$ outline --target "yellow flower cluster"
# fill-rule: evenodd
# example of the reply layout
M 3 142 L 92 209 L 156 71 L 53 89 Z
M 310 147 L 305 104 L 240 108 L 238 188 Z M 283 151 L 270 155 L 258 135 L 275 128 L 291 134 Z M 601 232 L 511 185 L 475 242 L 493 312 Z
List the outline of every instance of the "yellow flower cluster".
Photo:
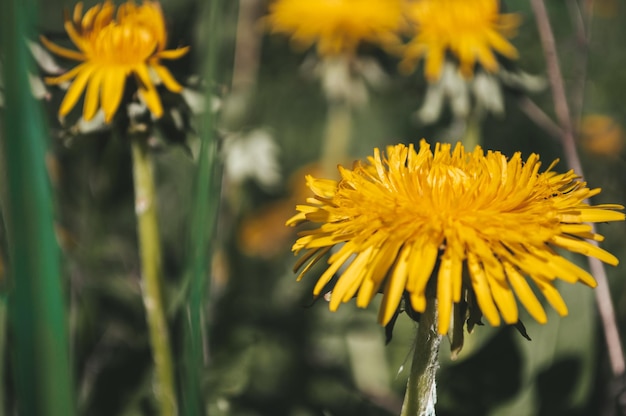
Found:
M 519 321 L 516 297 L 539 323 L 547 322 L 546 313 L 531 288 L 530 281 L 561 316 L 569 311 L 554 284 L 557 279 L 572 283 L 580 281 L 590 286 L 597 285 L 591 274 L 556 253 L 557 248 L 595 257 L 611 265 L 619 263 L 616 257 L 586 240 L 602 241 L 603 236 L 593 233 L 589 222 L 624 221 L 624 214 L 613 210 L 624 209 L 619 205 L 589 206 L 585 200 L 599 193 L 601 189 L 589 189 L 572 171 L 562 174 L 552 171 L 553 164 L 541 174 L 539 157 L 533 153 L 524 162 L 519 152 L 509 159 L 499 152 L 484 152 L 478 145 L 473 152 L 466 152 L 462 145 L 437 144 L 433 152 L 423 139 L 417 152 L 412 145 L 388 146 L 386 158 L 377 148 L 365 164 L 355 164 L 354 170 L 340 167 L 341 181 L 307 178 L 308 185 L 315 195 L 297 208 L 298 213 L 286 223 L 293 226 L 305 222 L 321 224 L 316 228 L 301 232 L 293 248 L 293 252 L 308 251 L 297 263 L 296 269 L 304 266 L 299 278 L 336 246 L 328 261 L 329 266 L 319 279 L 313 293 L 318 296 L 336 273 L 345 268 L 332 289 L 329 308 L 334 311 L 343 303 L 355 297 L 358 307 L 367 307 L 377 292 L 384 292 L 378 320 L 384 325 L 389 322 L 406 292 L 414 311 L 423 312 L 427 303 L 426 288 L 431 279 L 435 285 L 439 313 L 438 330 L 442 335 L 448 332 L 453 304 L 475 298 L 482 313 L 491 325 L 499 325 L 502 319 L 509 324 Z
M 294 44 L 305 48 L 317 43 L 318 53 L 322 56 L 330 56 L 343 53 L 354 54 L 360 43 L 367 42 L 381 46 L 393 52 L 402 50 L 403 58 L 400 68 L 407 72 L 413 71 L 418 60 L 424 58 L 426 62 L 425 76 L 430 82 L 438 80 L 447 54 L 451 54 L 458 60 L 462 73 L 467 77 L 471 77 L 475 63 L 480 63 L 487 71 L 494 72 L 499 68 L 494 52 L 509 58 L 517 58 L 517 51 L 506 39 L 514 35 L 520 20 L 516 14 L 500 14 L 499 0 L 309 0 L 276 0 L 271 5 L 266 21 L 272 32 L 290 35 Z M 413 38 L 401 49 L 399 36 L 404 32 L 411 34 Z

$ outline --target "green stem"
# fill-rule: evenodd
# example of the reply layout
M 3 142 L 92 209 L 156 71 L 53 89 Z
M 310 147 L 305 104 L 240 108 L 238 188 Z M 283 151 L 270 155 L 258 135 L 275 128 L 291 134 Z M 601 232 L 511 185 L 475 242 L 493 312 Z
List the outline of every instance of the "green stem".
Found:
M 131 140 L 135 194 L 135 203 L 140 251 L 142 278 L 142 291 L 155 367 L 157 387 L 155 396 L 158 402 L 162 416 L 177 415 L 177 407 L 171 350 L 163 297 L 160 244 L 156 208 L 156 196 L 151 155 L 147 149 L 146 138 L 144 134 L 131 134 Z
M 330 91 L 325 91 L 328 98 L 328 104 L 327 117 L 322 148 L 322 166 L 324 174 L 330 177 L 338 175 L 337 170 L 337 165 L 345 162 L 348 156 L 350 142 L 352 131 L 352 109 L 350 103 L 350 98 L 341 94 L 331 97 L 334 92 Z M 350 71 L 348 58 L 341 57 L 329 62 L 324 62 L 324 70 L 323 79 L 330 77 L 343 79 L 344 84 L 350 82 Z
M 468 116 L 466 120 L 466 126 L 464 134 L 462 140 L 462 142 L 466 150 L 472 152 L 477 145 L 482 145 L 482 141 L 481 122 L 482 118 L 479 111 L 472 111 Z
M 420 315 L 420 322 L 418 326 L 412 364 L 402 409 L 401 416 L 434 416 L 436 399 L 436 372 L 438 368 L 438 356 L 439 346 L 442 338 L 437 331 L 437 305 L 435 299 L 428 299 L 426 310 Z

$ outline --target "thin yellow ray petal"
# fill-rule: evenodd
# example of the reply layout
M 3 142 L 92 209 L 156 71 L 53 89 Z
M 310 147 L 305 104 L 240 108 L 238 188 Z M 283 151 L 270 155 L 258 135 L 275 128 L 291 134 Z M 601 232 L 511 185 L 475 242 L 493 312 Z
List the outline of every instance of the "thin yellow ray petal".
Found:
M 565 236 L 557 235 L 552 237 L 550 242 L 558 246 L 579 254 L 594 257 L 608 264 L 615 266 L 619 263 L 619 260 L 613 255 L 597 246 L 585 241 Z
M 505 261 L 504 266 L 508 279 L 508 280 L 520 301 L 524 306 L 532 317 L 539 323 L 544 324 L 547 322 L 547 316 L 541 304 L 536 297 L 530 286 L 524 277 L 509 263 Z
M 401 243 L 388 241 L 382 243 L 372 254 L 372 260 L 368 267 L 368 273 L 363 282 L 359 290 L 357 297 L 357 306 L 364 307 L 368 305 L 380 287 L 391 266 L 395 260 Z
M 565 303 L 557 289 L 552 285 L 552 283 L 543 279 L 531 276 L 544 296 L 560 316 L 566 316 L 568 313 L 568 309 Z
M 158 53 L 157 57 L 161 59 L 169 60 L 173 60 L 178 59 L 185 55 L 189 50 L 189 46 L 170 50 L 164 50 Z
M 593 209 L 596 207 L 592 208 L 581 209 L 580 214 L 581 221 L 586 222 L 604 222 L 621 221 L 625 220 L 625 214 L 620 212 L 612 211 L 604 209 Z
M 333 276 L 345 262 L 353 253 L 349 250 L 342 250 L 347 246 L 345 246 L 338 252 L 342 255 L 335 259 L 333 263 L 329 265 L 328 269 L 321 275 L 316 284 L 313 290 L 313 294 L 317 296 L 325 286 L 332 278 Z
M 477 46 L 475 52 L 477 56 L 477 59 L 486 70 L 490 72 L 495 72 L 498 68 L 498 64 L 490 48 L 484 45 Z
M 507 282 L 491 278 L 487 277 L 492 296 L 504 320 L 508 324 L 512 324 L 518 321 L 518 310 L 515 298 Z
M 438 330 L 440 334 L 447 334 L 450 323 L 452 304 L 452 282 L 454 278 L 452 275 L 453 261 L 450 257 L 444 254 L 441 260 L 437 280 L 438 320 Z
M 321 179 L 315 178 L 311 175 L 306 175 L 306 179 L 307 187 L 309 187 L 314 194 L 323 198 L 332 199 L 337 192 L 337 188 L 338 182 L 334 180 L 326 179 Z
M 111 121 L 119 106 L 123 95 L 126 79 L 126 74 L 123 69 L 113 68 L 102 69 L 104 74 L 102 79 L 101 88 L 101 106 L 105 115 L 105 120 L 107 123 Z
M 372 245 L 364 251 L 360 253 L 356 256 L 342 273 L 333 289 L 333 296 L 330 303 L 346 302 L 353 297 L 365 276 L 365 268 L 367 264 L 371 259 L 371 254 L 373 250 Z
M 424 312 L 426 307 L 426 298 L 424 292 L 419 292 L 421 293 L 411 293 L 410 295 L 410 299 L 411 305 L 414 310 L 418 312 Z
M 561 224 L 559 227 L 562 233 L 572 234 L 589 233 L 592 231 L 592 226 L 588 224 Z
M 75 24 L 79 24 L 81 20 L 83 9 L 83 4 L 82 2 L 78 2 L 75 6 L 73 12 L 72 19 Z
M 387 280 L 383 299 L 379 311 L 378 319 L 381 324 L 385 325 L 391 320 L 397 309 L 405 289 L 408 276 L 408 265 L 409 259 L 412 249 L 411 245 L 405 245 L 400 252 L 397 262 L 391 275 Z
M 409 269 L 409 280 L 407 286 L 408 291 L 414 293 L 423 292 L 431 275 L 438 257 L 439 248 L 440 242 L 429 238 L 425 237 L 422 244 L 413 244 L 413 253 L 411 256 L 411 263 Z
M 593 288 L 597 286 L 597 283 L 591 274 L 590 274 L 585 270 L 568 260 L 558 255 L 554 255 L 551 260 L 554 265 L 562 270 L 562 273 L 558 274 L 560 278 L 564 274 L 568 274 L 575 277 L 575 279 L 573 283 L 579 280 L 585 284 Z
M 497 51 L 504 56 L 509 58 L 514 59 L 518 58 L 518 52 L 516 48 L 503 37 L 495 31 L 490 30 L 486 32 L 487 39 L 492 48 Z
M 181 92 L 183 90 L 183 86 L 176 81 L 168 69 L 161 65 L 153 65 L 152 67 L 155 71 L 160 79 L 168 90 L 177 93 Z
M 318 248 L 310 250 L 297 260 L 293 268 L 293 272 L 297 272 L 300 268 L 305 263 L 314 256 L 317 256 L 311 263 L 315 264 L 322 257 L 318 254 L 325 255 L 332 247 L 327 247 L 325 248 Z M 313 265 L 309 263 L 307 266 L 309 268 Z
M 500 315 L 494 303 L 485 272 L 477 258 L 472 252 L 467 252 L 467 262 L 473 289 L 479 306 L 482 313 L 492 326 L 496 326 L 500 324 Z
M 96 18 L 99 13 L 102 6 L 101 4 L 96 4 L 96 5 L 88 9 L 82 18 L 81 23 L 81 27 L 86 30 L 90 30 L 92 28 L 94 19 Z M 74 12 L 74 16 L 76 19 L 76 9 Z
M 45 82 L 50 85 L 57 85 L 71 80 L 74 78 L 87 67 L 92 64 L 86 63 L 82 63 L 75 67 L 69 71 L 57 77 L 48 77 L 44 78 Z
M 87 42 L 82 36 L 76 29 L 73 22 L 69 21 L 64 22 L 64 27 L 71 41 L 82 51 L 87 51 Z
M 47 49 L 56 54 L 65 58 L 74 60 L 79 61 L 84 61 L 86 58 L 83 53 L 65 48 L 57 45 L 49 40 L 44 36 L 42 34 L 39 38 L 42 43 Z
M 460 302 L 461 298 L 462 288 L 463 259 L 458 255 L 451 255 L 451 263 L 452 291 L 452 301 L 456 303 Z
M 91 76 L 95 69 L 94 65 L 83 64 L 81 69 L 68 90 L 63 100 L 59 109 L 59 116 L 66 116 L 76 104 L 85 88 Z
M 438 81 L 440 77 L 445 55 L 443 49 L 438 48 L 430 49 L 427 55 L 425 69 L 425 76 L 429 82 L 433 82 Z
M 158 93 L 155 88 L 150 88 L 146 89 L 140 88 L 138 91 L 140 96 L 155 118 L 160 118 L 163 114 L 163 109 L 161 101 Z
M 99 70 L 95 70 L 87 86 L 83 110 L 83 118 L 87 121 L 91 120 L 94 116 L 98 109 L 101 82 L 105 71 Z

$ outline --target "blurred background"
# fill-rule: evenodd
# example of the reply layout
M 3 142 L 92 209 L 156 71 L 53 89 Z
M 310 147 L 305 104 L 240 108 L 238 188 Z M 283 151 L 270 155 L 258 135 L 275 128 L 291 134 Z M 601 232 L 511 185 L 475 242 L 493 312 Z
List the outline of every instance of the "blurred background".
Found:
M 314 51 L 294 50 L 286 36 L 268 34 L 260 20 L 268 11 L 266 0 L 222 1 L 217 79 L 203 84 L 217 109 L 222 175 L 217 228 L 211 246 L 210 290 L 206 300 L 205 344 L 202 386 L 204 405 L 211 415 L 274 416 L 399 415 L 409 367 L 416 324 L 403 314 L 398 318 L 392 340 L 385 346 L 385 331 L 376 323 L 377 303 L 362 311 L 350 302 L 331 314 L 322 298 L 315 302 L 311 294 L 320 266 L 297 283 L 291 247 L 298 231 L 283 225 L 306 195 L 304 173 L 321 173 L 320 157 L 327 116 L 327 99 L 315 70 Z M 152 361 L 141 293 L 130 150 L 124 138 L 101 129 L 68 136 L 55 116 L 63 92 L 49 86 L 40 101 L 45 110 L 49 129 L 48 168 L 53 189 L 57 235 L 62 249 L 62 279 L 67 304 L 71 355 L 79 415 L 152 415 Z M 593 291 L 583 285 L 561 285 L 560 289 L 571 313 L 560 319 L 548 306 L 549 322 L 541 326 L 522 313 L 522 320 L 532 341 L 525 340 L 514 328 L 482 326 L 466 337 L 464 348 L 456 360 L 450 360 L 449 341 L 442 342 L 437 415 L 620 415 L 618 395 L 624 410 L 625 381 L 613 379 Z M 578 130 L 577 143 L 588 184 L 603 190 L 592 202 L 626 204 L 625 91 L 626 85 L 626 6 L 618 0 L 594 0 L 589 46 L 586 52 L 577 27 L 577 11 L 593 1 L 546 1 L 555 34 L 564 77 Z M 348 158 L 360 159 L 389 144 L 460 140 L 464 129 L 448 103 L 435 120 L 427 122 L 419 115 L 428 89 L 420 64 L 414 74 L 404 75 L 398 71 L 399 58 L 367 44 L 359 52 L 367 69 L 366 99 L 354 111 Z M 527 73 L 522 86 L 503 86 L 503 112 L 487 114 L 482 123 L 482 146 L 509 154 L 538 152 L 545 164 L 563 156 L 561 144 L 541 115 L 556 119 L 535 21 L 528 1 L 506 0 L 502 10 L 521 14 L 523 21 L 512 43 L 521 55 L 507 70 Z M 196 117 L 187 131 L 164 131 L 168 138 L 155 147 L 160 227 L 168 302 L 176 304 L 188 248 L 185 244 L 192 197 L 197 130 L 202 121 Z M 188 85 L 196 85 L 212 28 L 207 26 L 207 1 L 162 0 L 171 47 L 191 45 L 190 55 L 168 64 L 177 79 Z M 606 239 L 602 246 L 623 260 L 620 266 L 607 268 L 621 339 L 626 342 L 626 224 L 598 225 Z M 40 0 L 38 29 L 52 40 L 69 46 L 63 27 L 63 9 L 75 6 L 67 0 Z M 15 414 L 10 328 L 3 327 L 0 336 L 4 365 L 0 385 L 4 397 L 0 414 Z M 175 363 L 182 361 L 181 318 L 175 313 L 170 321 Z M 7 262 L 7 243 L 2 237 L 2 262 Z M 8 277 L 0 266 L 0 280 L 6 289 Z M 563 159 L 555 170 L 566 171 Z M 586 268 L 586 259 L 573 258 Z M 65 69 L 71 63 L 56 60 Z

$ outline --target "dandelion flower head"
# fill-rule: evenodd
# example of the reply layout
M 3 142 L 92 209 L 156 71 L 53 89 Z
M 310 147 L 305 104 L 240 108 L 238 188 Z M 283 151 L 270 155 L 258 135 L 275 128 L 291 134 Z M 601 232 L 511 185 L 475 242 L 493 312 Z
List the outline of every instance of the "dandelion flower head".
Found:
M 290 35 L 294 45 L 304 49 L 316 44 L 319 55 L 324 56 L 330 56 L 342 54 L 353 54 L 361 42 L 367 42 L 384 47 L 396 47 L 400 45 L 398 33 L 403 20 L 403 0 L 275 0 L 269 7 L 269 13 L 266 19 L 266 23 L 272 32 Z
M 531 154 L 524 162 L 519 152 L 509 159 L 499 152 L 484 152 L 479 146 L 467 153 L 462 145 L 437 144 L 433 152 L 423 139 L 417 151 L 412 146 L 399 145 L 387 147 L 386 157 L 377 148 L 367 162 L 355 164 L 353 169 L 340 168 L 341 179 L 337 181 L 307 177 L 307 183 L 314 194 L 286 224 L 293 225 L 306 222 L 320 224 L 317 228 L 301 232 L 292 249 L 295 253 L 308 251 L 296 264 L 296 270 L 303 266 L 299 279 L 333 247 L 338 248 L 328 259 L 328 266 L 315 285 L 314 294 L 319 295 L 335 274 L 344 266 L 330 296 L 330 310 L 355 297 L 357 306 L 366 307 L 380 290 L 384 294 L 378 315 L 380 323 L 386 325 L 392 318 L 404 296 L 416 312 L 424 312 L 427 303 L 426 286 L 432 278 L 439 310 L 438 329 L 442 335 L 448 332 L 453 305 L 471 297 L 491 325 L 518 322 L 517 299 L 539 323 L 546 323 L 546 314 L 532 287 L 542 294 L 561 316 L 569 311 L 554 284 L 557 279 L 572 283 L 579 281 L 593 287 L 597 283 L 589 273 L 558 254 L 557 248 L 598 258 L 608 264 L 617 265 L 617 258 L 587 240 L 603 241 L 588 223 L 624 220 L 624 214 L 613 210 L 624 208 L 619 205 L 588 205 L 584 200 L 599 193 L 601 189 L 589 189 L 572 171 L 562 174 L 552 171 L 552 165 L 541 174 L 539 156 Z
M 476 63 L 480 64 L 486 71 L 495 72 L 499 68 L 494 52 L 515 60 L 518 55 L 517 50 L 506 39 L 514 36 L 521 19 L 515 14 L 500 14 L 498 0 L 417 0 L 410 3 L 408 10 L 409 19 L 415 27 L 416 34 L 406 47 L 401 67 L 403 71 L 410 72 L 421 58 L 425 58 L 425 76 L 431 82 L 438 81 L 448 51 L 458 60 L 461 72 L 466 77 L 471 77 Z
M 162 104 L 155 85 L 155 76 L 169 90 L 178 93 L 184 88 L 176 81 L 167 68 L 160 64 L 161 59 L 178 59 L 188 52 L 188 47 L 171 50 L 165 50 L 167 39 L 164 19 L 159 3 L 146 0 L 140 5 L 130 1 L 119 6 L 116 14 L 114 4 L 108 0 L 89 9 L 83 14 L 83 3 L 76 3 L 71 19 L 66 17 L 64 27 L 71 40 L 79 50 L 71 50 L 57 45 L 42 37 L 42 43 L 55 54 L 81 63 L 63 75 L 45 79 L 50 84 L 59 84 L 72 81 L 59 109 L 59 116 L 66 116 L 76 104 L 85 89 L 86 91 L 83 113 L 84 120 L 91 120 L 99 108 L 103 109 L 106 122 L 111 121 L 122 100 L 125 85 L 128 77 L 133 74 L 138 86 L 139 95 L 154 116 L 158 118 L 163 114 Z

